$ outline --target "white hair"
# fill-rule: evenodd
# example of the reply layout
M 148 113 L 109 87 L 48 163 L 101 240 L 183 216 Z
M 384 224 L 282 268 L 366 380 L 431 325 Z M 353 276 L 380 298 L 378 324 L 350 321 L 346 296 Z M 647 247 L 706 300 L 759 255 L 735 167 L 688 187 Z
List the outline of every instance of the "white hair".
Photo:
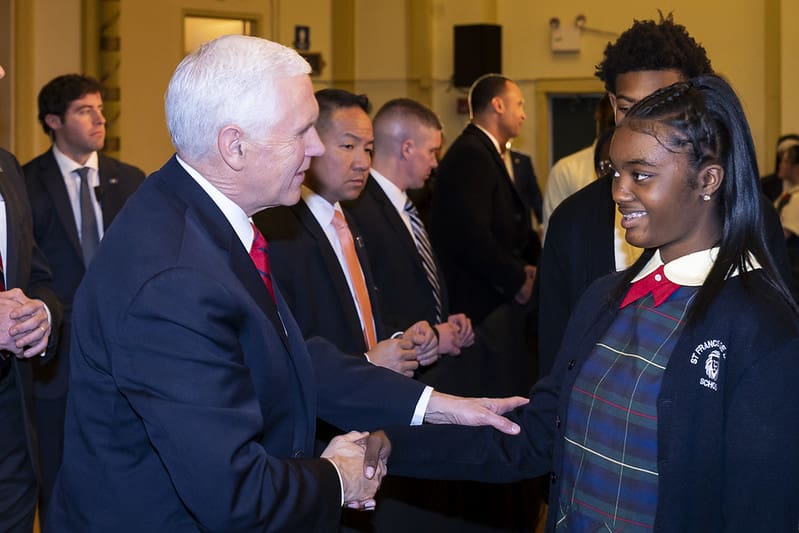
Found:
M 310 73 L 310 65 L 292 49 L 264 39 L 239 35 L 226 35 L 206 43 L 183 59 L 174 72 L 165 96 L 165 108 L 168 129 L 175 149 L 184 157 L 194 160 L 203 159 L 214 149 L 219 131 L 225 126 L 235 124 L 248 133 L 267 131 L 279 102 L 275 98 L 274 84 L 276 80 Z

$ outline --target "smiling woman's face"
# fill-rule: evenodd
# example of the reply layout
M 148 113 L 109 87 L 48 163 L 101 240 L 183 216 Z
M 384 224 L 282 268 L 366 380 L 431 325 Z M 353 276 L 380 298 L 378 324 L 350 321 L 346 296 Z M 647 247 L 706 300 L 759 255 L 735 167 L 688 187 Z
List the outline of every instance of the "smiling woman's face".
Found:
M 613 197 L 622 215 L 622 226 L 626 231 L 626 240 L 632 245 L 643 248 L 659 248 L 664 261 L 669 261 L 687 254 L 709 248 L 716 242 L 718 233 L 712 216 L 708 216 L 709 202 L 702 199 L 703 191 L 698 182 L 697 172 L 690 166 L 687 154 L 668 151 L 652 134 L 637 132 L 623 125 L 616 129 L 611 144 L 610 155 L 615 171 L 613 182 Z

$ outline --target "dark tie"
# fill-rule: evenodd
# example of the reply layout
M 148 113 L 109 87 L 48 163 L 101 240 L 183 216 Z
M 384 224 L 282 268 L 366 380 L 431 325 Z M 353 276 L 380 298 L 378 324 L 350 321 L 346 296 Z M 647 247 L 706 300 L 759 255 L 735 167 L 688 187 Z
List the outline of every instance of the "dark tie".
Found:
M 435 303 L 436 324 L 441 323 L 441 292 L 438 275 L 435 263 L 433 259 L 432 250 L 427 233 L 421 220 L 418 211 L 410 199 L 408 199 L 404 208 L 409 217 L 417 250 L 422 260 L 422 264 L 425 271 L 426 276 L 431 287 Z
M 79 199 L 81 215 L 81 244 L 83 255 L 84 265 L 88 266 L 99 244 L 98 226 L 93 203 L 91 197 L 91 193 L 88 181 L 89 167 L 83 167 L 75 170 L 80 178 Z
M 252 260 L 257 270 L 269 292 L 272 299 L 276 304 L 275 294 L 272 283 L 268 254 L 268 245 L 266 239 L 254 224 L 251 224 L 254 234 L 253 243 L 249 253 Z

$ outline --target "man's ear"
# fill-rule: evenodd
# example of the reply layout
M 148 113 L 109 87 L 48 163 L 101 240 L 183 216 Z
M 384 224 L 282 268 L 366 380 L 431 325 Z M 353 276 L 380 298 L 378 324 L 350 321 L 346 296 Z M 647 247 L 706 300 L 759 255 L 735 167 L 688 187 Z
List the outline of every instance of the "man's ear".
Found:
M 492 109 L 498 114 L 504 113 L 505 107 L 505 103 L 501 96 L 494 96 L 491 101 Z
M 222 158 L 229 167 L 236 171 L 240 171 L 244 167 L 245 161 L 245 148 L 242 139 L 244 134 L 238 126 L 226 126 L 219 132 L 217 142 L 219 151 Z
M 701 169 L 698 176 L 699 191 L 701 195 L 708 195 L 713 196 L 718 190 L 721 187 L 725 174 L 724 170 L 722 166 L 714 163 L 706 166 Z
M 46 114 L 44 118 L 45 123 L 51 130 L 55 131 L 61 128 L 63 124 L 61 119 L 58 115 L 52 114 Z
M 401 155 L 403 159 L 408 159 L 410 156 L 414 148 L 414 141 L 411 139 L 406 139 L 401 143 L 400 147 L 401 151 Z
M 617 102 L 615 94 L 608 92 L 608 100 L 613 112 L 614 122 L 615 124 L 617 113 Z

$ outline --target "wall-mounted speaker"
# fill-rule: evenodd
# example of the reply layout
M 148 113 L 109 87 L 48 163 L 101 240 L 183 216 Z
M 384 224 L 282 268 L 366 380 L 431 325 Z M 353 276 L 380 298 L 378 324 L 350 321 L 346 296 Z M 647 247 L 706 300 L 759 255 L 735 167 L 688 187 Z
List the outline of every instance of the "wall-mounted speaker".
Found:
M 454 25 L 454 62 L 453 85 L 457 87 L 469 87 L 476 79 L 485 74 L 502 72 L 501 33 L 501 25 L 479 24 L 477 25 Z

